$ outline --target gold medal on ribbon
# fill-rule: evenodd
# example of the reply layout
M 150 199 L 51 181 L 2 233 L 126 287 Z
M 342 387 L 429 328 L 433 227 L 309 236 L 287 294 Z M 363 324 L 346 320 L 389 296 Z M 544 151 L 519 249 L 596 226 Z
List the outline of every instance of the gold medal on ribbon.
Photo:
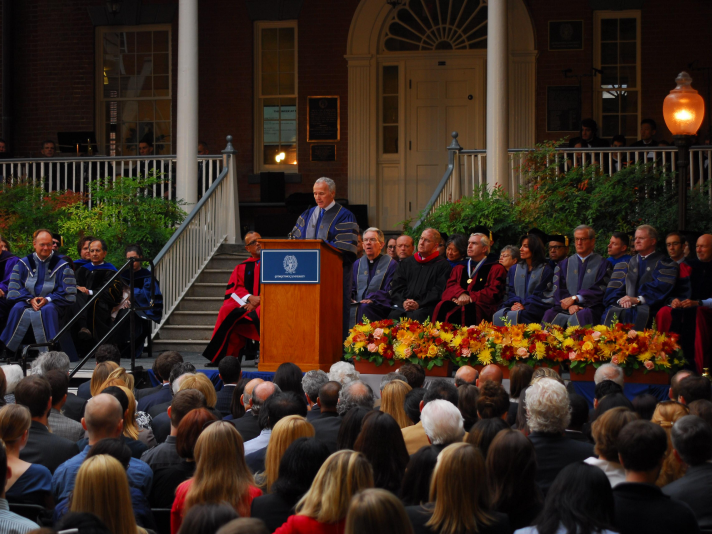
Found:
M 473 280 L 471 278 L 467 280 L 468 285 L 472 283 Z

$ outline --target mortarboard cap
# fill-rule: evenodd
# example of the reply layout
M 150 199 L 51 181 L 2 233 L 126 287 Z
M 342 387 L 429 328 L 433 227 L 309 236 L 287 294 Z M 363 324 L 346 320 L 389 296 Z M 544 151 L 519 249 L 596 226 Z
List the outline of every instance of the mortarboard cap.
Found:
M 61 247 L 65 246 L 64 245 L 63 237 L 60 235 L 56 233 L 52 233 L 52 239 L 55 240 L 59 241 L 59 246 Z
M 569 244 L 569 240 L 568 236 L 562 235 L 558 235 L 554 234 L 556 235 L 550 235 L 548 236 L 548 240 L 549 242 L 554 241 L 552 242 L 564 243 L 568 248 Z
M 483 225 L 478 225 L 470 230 L 470 235 L 477 233 L 483 234 L 489 237 L 490 241 L 494 242 L 497 238 L 497 234 L 495 234 L 492 230 L 487 227 Z

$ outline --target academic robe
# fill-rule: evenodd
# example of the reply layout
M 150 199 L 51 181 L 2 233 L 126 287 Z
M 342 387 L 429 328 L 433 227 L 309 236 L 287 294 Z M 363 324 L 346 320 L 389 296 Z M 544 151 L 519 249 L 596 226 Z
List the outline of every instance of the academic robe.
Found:
M 350 304 L 350 299 L 352 283 L 352 264 L 356 261 L 359 227 L 355 217 L 350 211 L 334 201 L 332 207 L 327 210 L 322 210 L 317 206 L 311 207 L 300 215 L 290 235 L 297 239 L 321 239 L 341 252 L 343 268 L 342 319 L 342 333 L 345 340 L 349 330 Z
M 53 253 L 43 262 L 35 253 L 19 260 L 13 268 L 7 299 L 13 303 L 6 326 L 1 335 L 0 339 L 7 349 L 14 352 L 19 348 L 26 334 L 31 329 L 37 342 L 44 343 L 54 338 L 59 331 L 61 323 L 76 298 L 76 286 L 74 273 L 66 261 Z M 63 351 L 71 356 L 76 354 L 70 336 L 59 341 Z M 34 311 L 29 301 L 39 295 L 49 301 L 38 311 Z M 40 351 L 46 351 L 47 347 L 41 347 Z
M 364 315 L 371 321 L 377 321 L 387 318 L 392 306 L 390 292 L 392 281 L 399 264 L 388 255 L 381 255 L 371 263 L 365 255 L 354 263 L 351 299 L 356 302 L 351 302 L 350 317 L 350 327 L 361 321 Z M 361 300 L 371 300 L 371 303 L 362 304 Z
M 434 310 L 445 288 L 451 268 L 446 258 L 437 255 L 437 250 L 433 255 L 424 259 L 417 253 L 403 260 L 399 265 L 392 282 L 390 294 L 393 305 L 389 318 L 396 320 L 405 317 L 422 322 L 433 315 Z M 403 305 L 404 301 L 410 299 L 416 301 L 419 306 L 417 310 L 405 311 Z
M 610 278 L 611 266 L 609 262 L 598 254 L 592 253 L 583 262 L 577 253 L 565 259 L 558 265 L 554 272 L 553 283 L 554 292 L 553 301 L 554 305 L 543 315 L 542 323 L 552 323 L 563 327 L 585 325 L 595 325 L 599 324 L 604 308 L 603 299 Z M 559 306 L 561 301 L 572 296 L 577 296 L 581 299 L 574 304 L 583 308 L 573 315 Z
M 657 312 L 665 303 L 667 297 L 675 285 L 679 270 L 677 263 L 662 253 L 654 252 L 643 258 L 638 254 L 632 257 L 630 261 L 618 263 L 613 271 L 605 293 L 603 302 L 606 307 L 603 324 L 610 325 L 615 315 L 620 323 L 634 324 L 636 329 L 641 330 L 647 328 Z M 638 298 L 642 297 L 644 302 L 636 306 L 626 309 L 620 307 L 617 302 L 625 296 Z
M 697 372 L 701 373 L 703 368 L 710 366 L 712 361 L 710 354 L 712 350 L 712 261 L 704 262 L 696 259 L 686 261 L 690 271 L 689 275 L 690 289 L 689 299 L 702 302 L 702 306 L 689 308 L 672 308 L 668 305 L 661 308 L 656 316 L 657 330 L 665 332 L 674 332 L 679 334 L 679 343 L 690 368 L 696 368 Z M 681 273 L 684 268 L 681 264 Z
M 626 263 L 630 260 L 631 256 L 632 255 L 625 254 L 616 259 L 611 256 L 608 257 L 607 260 L 611 265 L 613 267 L 615 267 L 618 263 L 622 262 L 626 262 Z
M 236 266 L 227 285 L 223 304 L 220 310 L 211 340 L 202 355 L 212 362 L 217 362 L 227 355 L 238 357 L 247 339 L 260 340 L 259 331 L 260 306 L 249 313 L 243 306 L 248 295 L 260 296 L 260 259 L 251 257 Z M 245 301 L 240 303 L 239 299 Z
M 493 323 L 498 326 L 505 326 L 505 318 L 513 325 L 520 324 L 539 323 L 547 309 L 553 301 L 550 294 L 545 294 L 554 274 L 552 270 L 547 263 L 536 266 L 530 272 L 525 261 L 512 266 L 509 270 L 507 278 L 507 288 L 505 298 L 499 310 L 494 314 Z M 524 310 L 516 311 L 511 311 L 511 307 L 516 303 L 524 305 Z
M 13 304 L 8 298 L 9 286 L 12 273 L 15 265 L 18 261 L 18 258 L 9 252 L 3 250 L 0 254 L 0 290 L 2 290 L 3 294 L 0 298 L 0 328 L 1 330 L 4 326 Z
M 87 328 L 91 331 L 95 342 L 100 341 L 109 331 L 112 325 L 111 313 L 113 308 L 119 305 L 123 299 L 123 286 L 121 281 L 118 277 L 105 292 L 94 301 L 77 322 L 78 329 Z M 76 284 L 80 287 L 85 287 L 95 294 L 116 274 L 117 268 L 110 263 L 104 262 L 98 266 L 90 262 L 76 269 Z M 77 290 L 77 299 L 73 308 L 76 314 L 94 296 Z
M 155 281 L 153 302 L 151 299 L 151 284 L 152 278 L 151 273 L 148 269 L 142 268 L 134 273 L 134 299 L 137 307 L 146 307 L 153 306 L 149 309 L 138 311 L 134 323 L 135 332 L 134 345 L 136 358 L 140 358 L 143 351 L 144 344 L 151 331 L 151 321 L 157 323 L 161 322 L 163 311 L 163 300 L 158 281 Z M 122 358 L 130 358 L 130 317 L 120 325 L 115 336 L 116 343 L 122 353 Z M 124 289 L 130 288 L 130 274 L 127 270 L 120 275 Z M 116 315 L 115 323 L 128 313 L 129 309 L 121 309 Z
M 501 303 L 505 294 L 507 273 L 506 269 L 494 259 L 488 257 L 480 265 L 470 260 L 467 265 L 455 267 L 451 273 L 441 299 L 433 314 L 433 321 L 445 321 L 463 326 L 478 325 L 483 320 L 491 322 L 495 312 Z M 460 307 L 451 301 L 467 291 L 473 302 Z

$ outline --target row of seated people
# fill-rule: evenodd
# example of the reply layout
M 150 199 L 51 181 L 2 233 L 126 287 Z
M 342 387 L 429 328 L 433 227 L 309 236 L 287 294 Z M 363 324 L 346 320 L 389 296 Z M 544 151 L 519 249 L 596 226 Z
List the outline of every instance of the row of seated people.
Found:
M 58 252 L 63 243 L 59 236 L 41 228 L 35 232 L 33 238 L 34 253 L 20 259 L 7 249 L 0 252 L 0 342 L 9 355 L 16 353 L 23 343 L 45 343 L 55 338 L 64 324 L 79 314 L 73 330 L 60 337 L 60 347 L 74 360 L 78 359 L 78 353 L 85 353 L 105 337 L 116 322 L 121 324 L 114 332 L 112 341 L 119 345 L 125 357 L 130 358 L 130 323 L 127 317 L 131 302 L 130 288 L 131 272 L 126 270 L 108 286 L 84 312 L 80 312 L 91 298 L 115 277 L 118 268 L 105 260 L 108 250 L 106 240 L 86 235 L 77 244 L 79 259 L 75 260 Z M 162 314 L 162 299 L 158 283 L 153 284 L 153 298 L 151 293 L 152 279 L 151 272 L 143 267 L 141 261 L 134 261 L 132 266 L 134 283 L 133 297 L 137 306 L 145 309 L 136 312 L 134 346 L 137 358 L 141 356 L 144 343 L 150 332 L 150 321 L 160 322 Z M 133 244 L 125 248 L 126 259 L 145 257 L 141 245 Z
M 688 364 L 699 371 L 709 366 L 712 344 L 712 235 L 706 234 L 699 237 L 690 258 L 683 255 L 684 236 L 677 232 L 667 235 L 668 254 L 658 251 L 658 233 L 651 225 L 642 225 L 636 229 L 632 254 L 628 254 L 629 236 L 618 232 L 610 238 L 608 259 L 595 253 L 596 233 L 590 226 L 581 225 L 572 232 L 575 254 L 567 256 L 570 239 L 566 236 L 548 236 L 535 229 L 521 238 L 518 246 L 504 246 L 499 257 L 492 253 L 492 235 L 475 230 L 464 245 L 464 236 L 450 236 L 442 255 L 438 248 L 443 245 L 439 232 L 431 227 L 422 231 L 415 254 L 399 261 L 381 253 L 384 245 L 383 232 L 372 227 L 363 233 L 364 255 L 354 264 L 351 317 L 351 326 L 364 318 L 372 320 L 408 318 L 420 321 L 429 319 L 463 325 L 477 325 L 484 320 L 498 325 L 526 323 L 552 323 L 562 326 L 628 323 L 639 329 L 650 328 L 655 319 L 658 330 L 677 332 Z
M 669 400 L 632 403 L 622 393 L 623 371 L 609 363 L 596 372 L 596 399 L 591 414 L 586 400 L 568 390 L 554 370 L 520 365 L 512 370 L 509 393 L 503 386 L 499 367 L 460 368 L 453 383 L 442 378 L 426 383 L 423 368 L 410 364 L 381 377 L 380 402 L 350 363 L 338 362 L 329 371 L 302 371 L 292 363 L 282 364 L 271 381 L 242 380 L 239 360 L 229 355 L 221 360 L 218 372 L 225 385 L 219 392 L 210 380 L 175 353 L 163 353 L 153 368 L 162 383 L 154 388 L 134 390 L 133 377 L 118 367 L 106 375 L 108 359 L 97 363 L 80 423 L 86 436 L 76 442 L 62 436 L 61 404 L 66 398 L 67 355 L 55 353 L 41 357 L 32 374 L 13 386 L 14 403 L 0 408 L 0 472 L 6 465 L 8 482 L 0 498 L 0 512 L 10 503 L 40 503 L 52 514 L 45 522 L 63 530 L 81 520 L 95 522 L 101 532 L 138 534 L 157 529 L 152 509 L 170 509 L 170 533 L 355 533 L 452 534 L 461 532 L 541 534 L 559 532 L 635 533 L 700 532 L 712 529 L 712 514 L 706 491 L 712 483 L 712 390 L 709 381 L 686 370 L 673 377 Z M 162 414 L 168 418 L 170 433 L 148 448 L 146 435 Z M 39 526 L 5 511 L 1 517 L 23 534 Z M 376 514 L 377 503 L 388 504 Z

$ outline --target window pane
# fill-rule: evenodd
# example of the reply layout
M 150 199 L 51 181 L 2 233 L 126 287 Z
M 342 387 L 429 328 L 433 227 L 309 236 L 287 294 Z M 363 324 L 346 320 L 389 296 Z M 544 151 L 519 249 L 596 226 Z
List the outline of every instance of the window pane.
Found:
M 398 96 L 383 96 L 383 124 L 398 124 Z
M 169 96 L 169 76 L 155 76 L 153 79 L 153 92 L 154 96 Z
M 616 41 L 618 38 L 618 19 L 603 19 L 601 22 L 601 41 Z
M 155 142 L 160 143 L 170 143 L 171 139 L 171 122 L 161 121 L 163 122 L 155 122 Z
M 602 133 L 602 137 L 610 138 L 619 133 L 619 115 L 604 115 L 603 118 Z
M 109 98 L 118 96 L 119 88 L 119 77 L 104 77 L 104 97 L 109 97 Z
M 132 54 L 123 54 L 121 57 L 121 75 L 132 76 L 136 74 L 136 56 Z
M 638 91 L 627 91 L 621 93 L 621 113 L 637 113 L 638 109 Z
M 636 42 L 626 42 L 624 43 L 620 43 L 620 64 L 635 65 L 637 60 L 636 48 L 637 48 Z
M 150 76 L 146 76 L 143 80 L 139 94 L 140 97 L 149 97 L 153 96 L 153 78 Z M 137 77 L 139 81 L 141 77 Z
M 281 131 L 280 136 L 280 141 L 283 143 L 292 143 L 296 142 L 296 121 L 290 120 L 283 120 L 280 127 Z
M 601 47 L 601 65 L 614 65 L 618 63 L 618 43 L 603 43 Z
M 155 103 L 155 108 L 156 120 L 171 120 L 171 100 L 157 100 Z
M 294 35 L 294 28 L 279 28 L 279 50 L 295 50 Z
M 287 73 L 285 74 L 279 74 L 279 95 L 289 95 L 295 93 L 294 73 Z
M 152 52 L 152 32 L 143 31 L 136 33 L 136 38 L 137 52 L 142 53 L 148 53 Z
M 398 154 L 398 126 L 385 126 L 383 129 L 383 154 Z
M 275 73 L 279 71 L 279 51 L 271 51 L 263 50 L 262 55 L 262 63 L 261 67 L 263 73 Z
M 153 63 L 151 54 L 136 54 L 136 75 L 150 75 L 153 70 Z
M 167 53 L 163 53 L 159 54 L 153 54 L 153 70 L 154 74 L 169 74 L 169 57 Z
M 140 100 L 142 101 L 138 101 L 138 113 L 140 121 L 154 121 L 154 105 L 153 101 Z
M 122 53 L 136 53 L 136 37 L 134 32 L 126 32 L 123 34 L 122 45 Z
M 604 92 L 602 94 L 602 109 L 603 113 L 617 113 L 619 110 L 619 97 L 618 93 Z
M 283 51 L 279 52 L 279 71 L 285 73 L 293 73 L 295 69 L 294 51 Z
M 262 29 L 262 50 L 278 50 L 278 29 L 274 28 L 268 29 Z
M 168 31 L 154 31 L 153 34 L 153 52 L 168 52 Z
M 398 94 L 398 66 L 387 66 L 383 68 L 383 95 L 391 95 Z
M 138 119 L 138 102 L 134 101 L 125 101 L 123 102 L 119 102 L 119 117 L 120 121 L 125 122 L 136 122 Z
M 621 123 L 621 132 L 627 137 L 637 137 L 638 133 L 638 119 L 637 115 L 621 115 L 620 119 Z
M 631 66 L 629 67 L 620 67 L 620 81 L 621 87 L 637 87 L 637 75 L 635 66 Z
M 279 74 L 262 74 L 262 95 L 278 95 L 279 79 Z
M 637 39 L 637 20 L 633 18 L 628 18 L 624 19 L 620 19 L 620 41 L 633 41 Z
M 617 67 L 602 67 L 603 74 L 601 76 L 601 86 L 605 88 L 606 87 L 613 86 L 618 84 Z

